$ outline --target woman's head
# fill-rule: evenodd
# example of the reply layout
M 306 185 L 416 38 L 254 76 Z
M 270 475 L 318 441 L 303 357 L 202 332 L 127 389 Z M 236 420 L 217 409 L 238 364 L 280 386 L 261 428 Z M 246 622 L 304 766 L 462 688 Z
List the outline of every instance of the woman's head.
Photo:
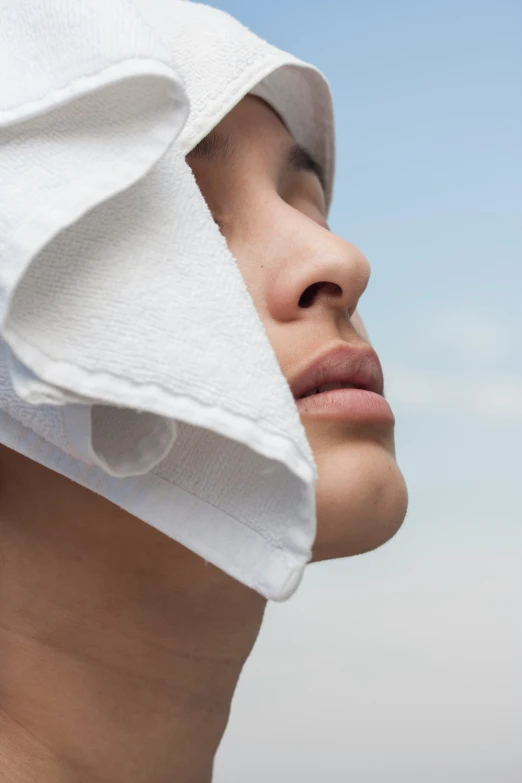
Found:
M 283 372 L 290 386 L 313 359 L 330 349 L 344 345 L 363 350 L 369 340 L 356 309 L 370 278 L 370 266 L 361 252 L 347 241 L 331 233 L 327 223 L 322 169 L 307 151 L 298 146 L 275 111 L 261 99 L 248 94 L 187 157 L 201 191 L 238 264 Z M 381 545 L 395 533 L 406 515 L 407 497 L 404 481 L 395 460 L 393 419 L 385 416 L 374 420 L 312 415 L 300 404 L 299 411 L 318 467 L 317 502 L 318 533 L 314 549 L 314 560 L 358 554 Z

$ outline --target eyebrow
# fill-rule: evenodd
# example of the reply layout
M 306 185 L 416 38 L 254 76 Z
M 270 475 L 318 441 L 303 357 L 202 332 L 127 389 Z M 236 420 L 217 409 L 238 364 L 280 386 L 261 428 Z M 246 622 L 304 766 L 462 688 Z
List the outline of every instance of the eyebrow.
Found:
M 230 151 L 231 146 L 230 137 L 214 129 L 207 135 L 189 152 L 187 157 L 189 156 L 195 159 L 204 159 L 211 162 L 226 159 Z
M 204 159 L 210 162 L 223 161 L 233 153 L 233 147 L 230 137 L 214 129 L 198 143 L 187 155 L 195 159 Z M 318 178 L 323 188 L 326 189 L 326 180 L 324 168 L 303 145 L 293 143 L 287 151 L 284 163 L 284 168 L 297 173 L 307 171 L 314 173 Z

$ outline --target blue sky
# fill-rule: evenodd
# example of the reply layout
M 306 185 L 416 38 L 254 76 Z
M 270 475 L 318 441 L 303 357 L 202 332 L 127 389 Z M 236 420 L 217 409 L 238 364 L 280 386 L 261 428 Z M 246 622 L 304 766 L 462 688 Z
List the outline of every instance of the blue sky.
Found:
M 414 2 L 363 0 L 216 0 L 213 4 L 229 12 L 262 37 L 320 67 L 331 84 L 336 108 L 338 163 L 331 227 L 365 251 L 374 273 L 360 308 L 387 375 L 387 392 L 397 416 L 398 457 L 410 487 L 410 507 L 405 526 L 391 543 L 371 555 L 311 567 L 299 592 L 288 604 L 269 606 L 262 634 L 242 676 L 228 729 L 216 763 L 215 783 L 317 782 L 338 783 L 438 783 L 442 780 L 479 783 L 517 783 L 522 777 L 521 577 L 522 511 L 522 278 L 520 217 L 522 210 L 521 4 L 516 0 Z

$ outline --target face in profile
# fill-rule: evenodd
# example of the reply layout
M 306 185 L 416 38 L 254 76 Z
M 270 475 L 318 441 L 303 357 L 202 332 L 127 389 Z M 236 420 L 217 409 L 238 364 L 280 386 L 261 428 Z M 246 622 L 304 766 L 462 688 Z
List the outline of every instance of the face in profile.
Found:
M 369 281 L 371 267 L 358 249 L 329 230 L 320 169 L 308 153 L 297 146 L 277 114 L 263 100 L 247 95 L 187 157 L 201 191 L 236 260 L 282 370 L 296 398 L 296 404 L 314 454 L 318 471 L 317 496 L 318 531 L 314 549 L 314 561 L 354 555 L 380 546 L 398 531 L 407 510 L 407 495 L 404 480 L 395 460 L 394 417 L 384 399 L 381 370 L 377 357 L 371 349 L 357 307 Z M 324 388 L 332 373 L 339 373 L 342 366 L 350 376 L 343 389 Z

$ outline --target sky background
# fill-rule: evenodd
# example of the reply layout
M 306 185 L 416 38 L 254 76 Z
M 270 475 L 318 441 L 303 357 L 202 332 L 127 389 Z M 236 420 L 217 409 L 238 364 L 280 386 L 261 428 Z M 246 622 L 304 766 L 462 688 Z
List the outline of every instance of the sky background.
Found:
M 239 682 L 229 726 L 216 760 L 215 783 L 519 783 L 522 779 L 522 313 L 521 215 L 522 211 L 522 5 L 519 0 L 403 2 L 368 0 L 213 0 L 261 36 L 319 67 L 331 83 L 336 110 L 338 163 L 331 227 L 363 250 L 373 266 L 372 280 L 360 308 L 385 370 L 388 397 L 396 414 L 398 458 L 410 488 L 408 519 L 395 539 L 374 554 L 310 567 L 298 592 L 288 603 L 269 605 L 259 640 Z

